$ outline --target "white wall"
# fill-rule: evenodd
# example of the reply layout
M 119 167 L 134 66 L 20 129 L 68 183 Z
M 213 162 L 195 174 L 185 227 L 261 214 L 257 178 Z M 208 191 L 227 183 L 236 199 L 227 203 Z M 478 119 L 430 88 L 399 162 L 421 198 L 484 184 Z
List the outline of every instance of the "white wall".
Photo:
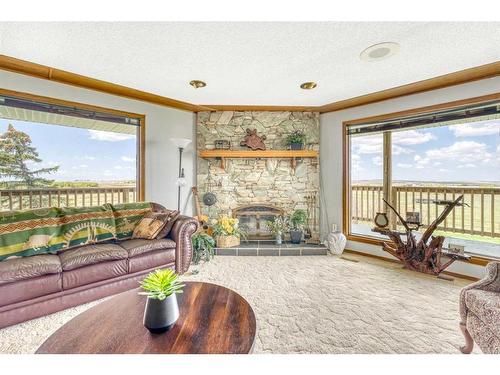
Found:
M 106 94 L 18 74 L 4 71 L 0 71 L 0 88 L 18 91 L 109 108 L 146 115 L 146 177 L 146 200 L 159 203 L 169 208 L 175 208 L 177 204 L 177 188 L 175 184 L 178 171 L 178 151 L 168 139 L 172 137 L 178 137 L 194 139 L 194 113 L 174 109 Z M 181 207 L 186 205 L 186 200 L 194 180 L 194 170 L 193 143 L 184 151 L 183 160 L 188 184 L 183 190 Z M 185 213 L 192 214 L 192 202 L 187 202 Z
M 385 101 L 335 112 L 320 115 L 320 157 L 324 197 L 329 222 L 338 224 L 340 229 L 342 225 L 342 122 L 355 119 L 384 114 L 410 109 L 495 93 L 500 91 L 500 77 L 488 79 L 451 87 Z M 457 262 L 447 270 L 476 277 L 482 277 L 484 267 Z M 371 254 L 388 257 L 392 257 L 382 251 L 380 247 L 349 241 L 347 245 L 348 249 L 360 251 Z

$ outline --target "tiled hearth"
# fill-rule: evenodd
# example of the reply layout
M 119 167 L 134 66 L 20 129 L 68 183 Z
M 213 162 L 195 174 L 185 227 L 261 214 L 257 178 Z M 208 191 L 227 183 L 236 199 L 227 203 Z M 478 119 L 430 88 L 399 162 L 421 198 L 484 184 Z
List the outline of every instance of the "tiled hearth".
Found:
M 258 240 L 260 241 L 252 241 L 242 242 L 239 246 L 230 248 L 215 248 L 216 255 L 245 256 L 295 256 L 324 255 L 328 255 L 327 248 L 323 245 L 307 244 L 303 243 L 299 244 L 284 243 L 281 245 L 276 245 L 274 241 Z

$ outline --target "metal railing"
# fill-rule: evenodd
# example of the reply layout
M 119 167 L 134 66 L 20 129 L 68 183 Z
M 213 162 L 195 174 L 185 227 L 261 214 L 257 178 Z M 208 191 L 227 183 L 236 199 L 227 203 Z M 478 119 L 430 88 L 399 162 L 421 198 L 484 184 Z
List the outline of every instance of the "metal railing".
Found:
M 130 187 L 96 187 L 74 188 L 50 188 L 28 189 L 0 189 L 0 211 L 20 210 L 24 209 L 54 207 L 79 207 L 99 205 L 106 203 L 116 204 L 136 201 L 136 188 L 132 186 Z
M 493 187 L 483 188 L 436 186 L 392 186 L 391 200 L 403 217 L 407 211 L 419 212 L 423 227 L 428 226 L 441 212 L 444 207 L 433 203 L 437 200 L 452 200 L 463 194 L 466 205 L 455 208 L 438 229 L 446 231 L 492 237 L 500 237 L 500 188 Z M 351 216 L 353 221 L 372 221 L 376 213 L 383 211 L 384 204 L 383 199 L 382 186 L 354 185 L 351 188 Z

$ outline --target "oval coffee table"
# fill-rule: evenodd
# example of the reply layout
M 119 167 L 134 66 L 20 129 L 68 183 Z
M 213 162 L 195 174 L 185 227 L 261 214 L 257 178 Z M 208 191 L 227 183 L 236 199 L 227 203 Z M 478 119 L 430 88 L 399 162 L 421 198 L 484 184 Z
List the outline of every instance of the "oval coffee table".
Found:
M 89 309 L 69 321 L 48 338 L 38 349 L 36 353 L 83 353 L 87 354 L 150 353 L 170 353 L 174 354 L 189 353 L 214 353 L 218 354 L 239 353 L 249 353 L 252 348 L 256 331 L 256 322 L 254 312 L 246 300 L 238 294 L 224 287 L 202 282 L 187 282 L 183 293 L 177 295 L 179 303 L 180 317 L 172 329 L 162 334 L 152 334 L 142 325 L 146 296 L 138 295 L 139 289 L 124 292 Z

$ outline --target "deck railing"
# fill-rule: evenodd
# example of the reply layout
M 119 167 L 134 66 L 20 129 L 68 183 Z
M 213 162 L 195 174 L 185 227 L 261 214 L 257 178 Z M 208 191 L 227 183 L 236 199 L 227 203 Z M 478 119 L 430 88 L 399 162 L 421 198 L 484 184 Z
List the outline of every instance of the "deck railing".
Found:
M 492 237 L 500 237 L 500 188 L 493 187 L 489 188 L 433 186 L 428 187 L 412 186 L 393 186 L 391 195 L 396 207 L 404 218 L 406 211 L 413 211 L 420 212 L 420 218 L 425 228 L 442 212 L 443 206 L 433 204 L 437 200 L 452 200 L 463 194 L 466 205 L 455 208 L 447 218 L 438 228 L 446 231 Z M 384 204 L 383 199 L 382 186 L 353 185 L 351 191 L 351 215 L 354 222 L 372 222 L 377 212 L 383 211 Z
M 0 211 L 5 211 L 35 208 L 58 207 L 79 207 L 99 205 L 106 203 L 116 204 L 136 201 L 136 188 L 132 186 L 130 187 L 96 187 L 74 188 L 60 188 L 56 189 L 52 188 L 26 189 L 0 189 Z

